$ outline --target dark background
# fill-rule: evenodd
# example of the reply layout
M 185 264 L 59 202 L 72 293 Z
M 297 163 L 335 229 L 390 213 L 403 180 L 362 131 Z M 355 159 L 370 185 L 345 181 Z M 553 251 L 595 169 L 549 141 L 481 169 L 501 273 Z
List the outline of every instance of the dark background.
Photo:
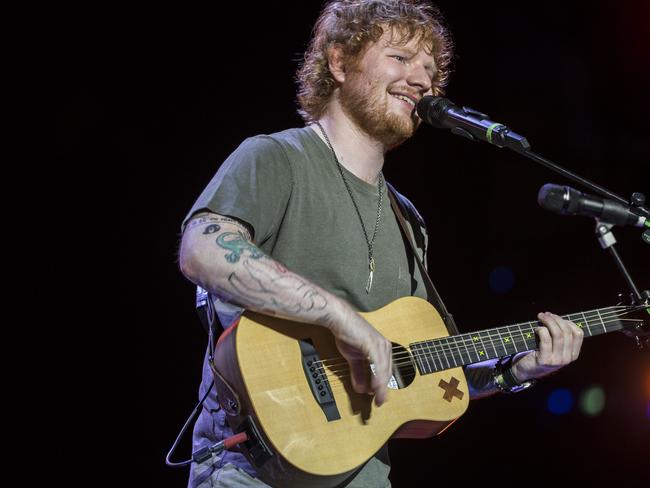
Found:
M 78 471 L 81 457 L 96 477 L 72 477 L 83 484 L 116 477 L 129 486 L 140 476 L 144 486 L 184 487 L 187 472 L 164 467 L 164 455 L 195 403 L 206 338 L 194 310 L 194 288 L 178 271 L 176 258 L 180 222 L 221 162 L 246 137 L 302 125 L 296 112 L 294 74 L 321 6 L 320 1 L 253 4 L 98 6 L 59 6 L 24 1 L 10 9 L 8 72 L 13 85 L 7 103 L 17 132 L 12 159 L 11 259 L 18 267 L 10 296 L 24 313 L 15 322 L 21 333 L 17 366 L 30 381 L 19 380 L 19 412 L 28 414 L 29 426 L 14 448 L 19 458 L 43 441 L 50 447 L 39 455 L 40 478 Z M 447 96 L 454 102 L 481 110 L 526 137 L 537 152 L 627 198 L 634 191 L 648 192 L 650 153 L 647 145 L 650 74 L 650 8 L 648 2 L 503 2 L 495 3 L 439 1 L 455 37 L 457 55 Z M 388 155 L 385 176 L 414 202 L 428 223 L 431 240 L 429 263 L 432 276 L 463 332 L 534 319 L 536 312 L 548 310 L 563 314 L 614 304 L 625 287 L 610 258 L 598 247 L 591 219 L 555 216 L 539 208 L 535 200 L 540 185 L 550 182 L 579 186 L 515 154 L 484 144 L 474 144 L 444 131 L 424 126 L 412 140 Z M 580 360 L 521 395 L 495 397 L 478 402 L 445 434 L 432 440 L 391 442 L 393 486 L 464 481 L 490 486 L 517 479 L 527 483 L 618 482 L 621 487 L 648 483 L 650 364 L 648 355 L 619 333 L 586 340 Z M 545 403 L 553 389 L 568 388 L 576 397 L 593 384 L 603 387 L 607 399 L 600 416 L 585 417 L 576 406 L 564 417 L 550 414 Z M 616 228 L 619 250 L 640 287 L 648 289 L 648 251 L 637 228 Z M 496 293 L 488 286 L 490 272 L 501 265 L 512 270 L 515 281 L 510 292 Z M 34 299 L 29 289 L 54 299 L 52 308 Z M 190 440 L 186 438 L 176 458 L 188 457 Z

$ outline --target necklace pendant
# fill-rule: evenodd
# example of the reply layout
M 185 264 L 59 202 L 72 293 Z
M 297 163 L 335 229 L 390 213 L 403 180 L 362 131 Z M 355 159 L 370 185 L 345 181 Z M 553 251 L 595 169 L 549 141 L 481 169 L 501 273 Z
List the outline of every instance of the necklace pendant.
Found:
M 375 265 L 374 257 L 370 257 L 369 260 L 369 274 L 366 287 L 366 292 L 369 294 L 372 287 Z

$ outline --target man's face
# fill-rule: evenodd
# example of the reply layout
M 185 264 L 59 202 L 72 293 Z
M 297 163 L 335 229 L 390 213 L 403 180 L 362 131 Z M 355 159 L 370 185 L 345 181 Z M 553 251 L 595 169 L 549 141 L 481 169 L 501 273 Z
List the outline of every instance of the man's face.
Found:
M 391 29 L 385 29 L 384 34 L 376 43 L 371 43 L 360 59 L 347 68 L 344 81 L 340 87 L 340 100 L 342 108 L 362 130 L 385 145 L 389 149 L 400 144 L 412 136 L 421 122 L 414 109 L 421 98 L 432 93 L 432 79 L 436 72 L 434 57 L 419 46 L 418 38 L 411 39 L 408 43 L 401 45 L 391 42 L 393 36 Z

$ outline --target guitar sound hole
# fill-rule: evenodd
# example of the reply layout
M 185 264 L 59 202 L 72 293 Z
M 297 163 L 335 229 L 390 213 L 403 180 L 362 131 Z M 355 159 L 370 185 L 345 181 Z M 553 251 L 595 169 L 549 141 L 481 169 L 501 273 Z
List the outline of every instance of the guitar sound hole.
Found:
M 396 383 L 398 389 L 405 388 L 411 384 L 415 378 L 416 372 L 415 364 L 411 355 L 407 349 L 400 345 L 393 343 L 393 377 L 395 382 L 394 384 L 391 380 L 392 388 L 395 388 L 395 384 Z

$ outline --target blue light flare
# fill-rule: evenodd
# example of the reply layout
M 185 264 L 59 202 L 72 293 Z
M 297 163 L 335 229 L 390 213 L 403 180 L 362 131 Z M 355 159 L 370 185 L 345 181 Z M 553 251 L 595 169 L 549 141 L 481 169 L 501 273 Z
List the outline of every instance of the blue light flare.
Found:
M 491 271 L 489 277 L 489 287 L 494 293 L 501 294 L 508 293 L 513 288 L 515 280 L 514 273 L 510 267 L 500 266 Z
M 547 405 L 550 412 L 556 415 L 563 415 L 567 413 L 572 409 L 574 401 L 573 395 L 567 388 L 561 388 L 552 392 L 549 396 Z

